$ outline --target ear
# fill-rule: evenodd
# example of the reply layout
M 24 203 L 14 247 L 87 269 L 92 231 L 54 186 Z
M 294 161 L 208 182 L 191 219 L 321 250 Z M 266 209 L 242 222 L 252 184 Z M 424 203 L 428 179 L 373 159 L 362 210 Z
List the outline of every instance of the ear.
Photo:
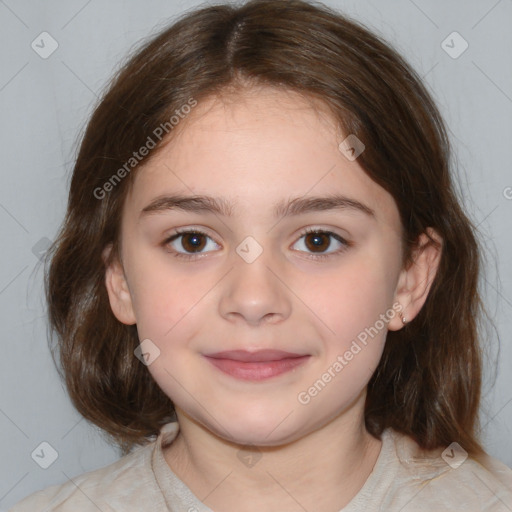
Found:
M 110 305 L 113 312 L 117 319 L 122 323 L 129 325 L 135 324 L 136 320 L 131 295 L 122 264 L 117 257 L 110 259 L 110 254 L 112 250 L 112 244 L 109 244 L 102 253 L 102 257 L 106 267 L 105 274 L 105 283 L 109 298 Z
M 395 294 L 395 300 L 401 304 L 402 308 L 400 315 L 396 315 L 388 324 L 388 330 L 400 330 L 404 325 L 402 319 L 409 323 L 414 319 L 421 309 L 425 302 L 438 269 L 439 264 L 442 252 L 442 239 L 436 231 L 432 228 L 427 228 L 426 233 L 421 234 L 411 254 L 411 261 L 406 268 L 401 271 L 398 281 L 397 288 Z

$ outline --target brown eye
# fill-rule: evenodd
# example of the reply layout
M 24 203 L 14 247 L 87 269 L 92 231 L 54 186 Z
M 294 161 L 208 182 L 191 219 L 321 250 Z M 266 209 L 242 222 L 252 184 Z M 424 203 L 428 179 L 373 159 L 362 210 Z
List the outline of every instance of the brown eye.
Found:
M 163 244 L 166 247 L 170 247 L 175 256 L 187 258 L 195 255 L 199 256 L 219 247 L 207 234 L 197 230 L 189 230 L 187 231 L 180 231 L 165 240 Z
M 298 248 L 299 252 L 304 252 L 308 254 L 310 258 L 317 259 L 326 258 L 338 255 L 353 245 L 334 232 L 318 229 L 307 229 L 294 245 L 298 244 L 304 246 Z
M 205 236 L 199 233 L 188 233 L 180 236 L 182 236 L 181 246 L 188 252 L 197 252 L 202 250 L 206 246 Z
M 305 244 L 308 249 L 312 251 L 317 251 L 322 252 L 328 249 L 331 244 L 330 236 L 324 233 L 308 233 L 305 237 Z

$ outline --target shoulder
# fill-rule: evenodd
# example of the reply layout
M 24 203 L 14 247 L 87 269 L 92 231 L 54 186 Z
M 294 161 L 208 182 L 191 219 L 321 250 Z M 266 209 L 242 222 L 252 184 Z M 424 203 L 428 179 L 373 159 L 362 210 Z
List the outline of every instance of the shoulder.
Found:
M 421 450 L 417 444 L 408 436 L 392 431 L 397 467 L 394 484 L 390 486 L 389 499 L 403 507 L 403 512 L 435 510 L 458 510 L 494 512 L 512 510 L 512 470 L 497 459 L 486 454 L 474 458 L 468 456 L 467 452 L 455 442 L 444 448 L 428 451 Z
M 126 511 L 146 509 L 148 502 L 157 504 L 154 497 L 159 495 L 158 487 L 153 475 L 151 464 L 151 458 L 155 441 L 141 447 L 110 465 L 72 478 L 60 485 L 55 485 L 33 493 L 14 506 L 9 512 L 74 512 L 78 510 L 82 512 L 96 511 L 110 512 L 121 509 Z

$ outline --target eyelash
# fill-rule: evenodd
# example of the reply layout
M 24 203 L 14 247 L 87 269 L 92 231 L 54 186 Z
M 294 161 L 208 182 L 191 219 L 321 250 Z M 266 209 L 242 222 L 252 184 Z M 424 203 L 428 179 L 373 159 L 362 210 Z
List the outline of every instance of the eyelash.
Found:
M 314 228 L 306 228 L 299 236 L 298 240 L 309 234 L 329 235 L 337 241 L 341 243 L 343 247 L 333 252 L 323 254 L 321 253 L 309 253 L 309 258 L 316 260 L 323 260 L 330 257 L 339 255 L 344 252 L 353 245 L 353 244 L 334 232 L 326 230 Z M 162 244 L 165 247 L 178 238 L 183 235 L 190 234 L 198 234 L 204 236 L 213 240 L 207 233 L 198 228 L 194 228 L 192 229 L 188 229 L 176 230 L 176 232 L 165 240 Z M 182 253 L 174 251 L 173 257 L 182 258 L 190 261 L 195 260 L 203 256 L 206 253 Z

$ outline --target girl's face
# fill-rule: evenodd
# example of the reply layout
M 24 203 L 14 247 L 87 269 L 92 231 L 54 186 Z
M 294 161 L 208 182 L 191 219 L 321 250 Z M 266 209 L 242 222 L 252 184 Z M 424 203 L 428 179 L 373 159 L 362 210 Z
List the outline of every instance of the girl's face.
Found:
M 276 445 L 295 440 L 339 417 L 362 419 L 366 386 L 381 357 L 387 331 L 403 326 L 397 310 L 407 307 L 406 271 L 402 269 L 401 223 L 394 199 L 363 172 L 357 161 L 338 148 L 341 140 L 330 116 L 321 114 L 297 94 L 261 88 L 252 90 L 226 103 L 213 99 L 199 104 L 180 124 L 178 135 L 139 172 L 125 204 L 122 223 L 122 265 L 114 264 L 107 270 L 107 285 L 114 314 L 125 324 L 136 323 L 143 349 L 153 377 L 181 413 L 221 437 L 243 444 Z M 254 355 L 258 351 L 282 351 L 293 355 L 273 352 Z M 245 351 L 241 354 L 218 354 L 225 351 Z M 253 362 L 239 361 L 249 354 Z

